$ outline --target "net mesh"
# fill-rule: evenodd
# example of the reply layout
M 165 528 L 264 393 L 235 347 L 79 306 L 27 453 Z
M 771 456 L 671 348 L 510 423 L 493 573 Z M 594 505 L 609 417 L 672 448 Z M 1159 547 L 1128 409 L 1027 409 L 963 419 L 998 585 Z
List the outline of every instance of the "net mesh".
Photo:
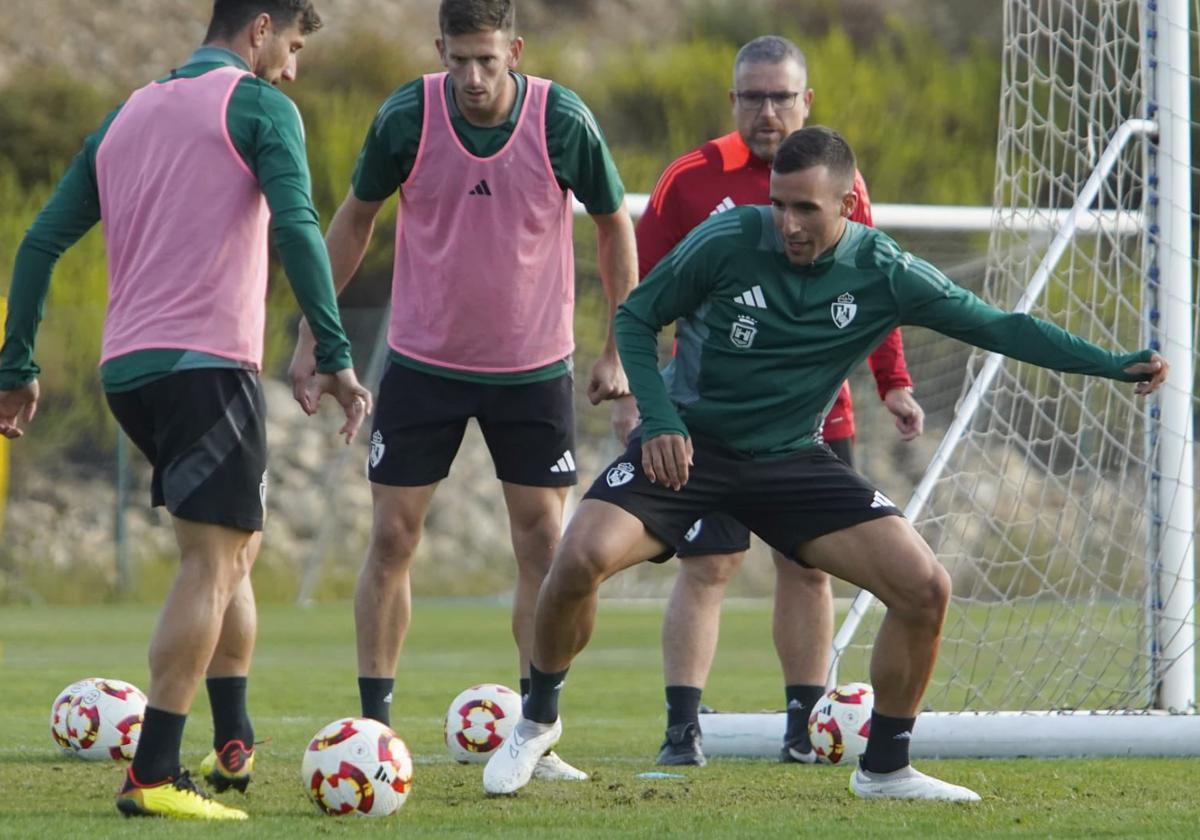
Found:
M 1129 384 L 1054 372 L 1006 360 L 915 524 L 953 576 L 954 588 L 938 665 L 924 702 L 934 710 L 1145 709 L 1154 706 L 1155 687 L 1166 664 L 1157 613 L 1174 586 L 1195 592 L 1191 577 L 1161 582 L 1154 534 L 1157 440 L 1152 422 L 1157 401 L 1137 398 Z M 982 297 L 1003 308 L 1013 309 L 1041 262 L 1055 232 L 1122 122 L 1154 116 L 1158 106 L 1148 94 L 1155 68 L 1143 54 L 1147 4 L 1130 0 L 1096 0 L 1088 3 L 1012 0 L 1007 5 L 994 221 Z M 1135 351 L 1156 338 L 1156 312 L 1163 304 L 1153 279 L 1155 227 L 1161 216 L 1154 180 L 1157 162 L 1144 141 L 1127 144 L 1078 233 L 1056 265 L 1031 313 L 1114 351 Z M 865 678 L 867 652 L 883 611 L 876 608 L 863 623 L 841 665 L 840 680 Z M 987 354 L 970 355 L 963 395 L 978 376 Z M 920 395 L 922 370 L 913 367 Z

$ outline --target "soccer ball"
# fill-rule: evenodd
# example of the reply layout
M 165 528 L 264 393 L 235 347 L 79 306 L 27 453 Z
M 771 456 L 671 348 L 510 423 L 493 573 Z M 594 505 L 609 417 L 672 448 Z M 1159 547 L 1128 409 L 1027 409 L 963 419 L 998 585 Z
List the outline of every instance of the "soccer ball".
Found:
M 323 813 L 333 816 L 353 814 L 375 817 L 387 816 L 399 810 L 407 798 L 412 786 L 413 766 L 411 756 L 405 744 L 388 726 L 370 719 L 344 718 L 327 725 L 312 738 L 302 760 L 301 776 L 309 797 Z
M 831 764 L 838 764 L 856 759 L 865 750 L 870 729 L 871 714 L 873 707 L 873 690 L 868 684 L 856 682 L 836 687 L 824 695 L 811 713 L 808 724 L 810 739 L 819 762 Z
M 90 677 L 73 683 L 62 690 L 54 700 L 50 712 L 49 722 L 52 737 L 57 746 L 66 752 L 73 752 L 67 733 L 67 715 L 71 702 L 85 690 L 98 681 L 98 678 Z
M 511 733 L 521 713 L 521 698 L 517 693 L 504 686 L 496 684 L 479 684 L 466 689 L 454 698 L 446 714 L 444 729 L 444 738 L 449 756 L 459 763 L 486 763 L 492 753 Z
M 69 747 L 80 757 L 89 760 L 132 760 L 140 735 L 147 698 L 138 688 L 127 682 L 111 679 L 95 679 L 71 700 L 66 712 L 66 734 Z

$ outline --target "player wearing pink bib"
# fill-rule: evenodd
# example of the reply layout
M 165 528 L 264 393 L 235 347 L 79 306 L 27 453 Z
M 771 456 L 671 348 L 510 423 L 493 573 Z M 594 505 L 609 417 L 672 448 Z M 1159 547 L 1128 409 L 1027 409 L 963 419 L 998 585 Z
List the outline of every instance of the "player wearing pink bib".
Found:
M 123 814 L 244 820 L 247 813 L 212 801 L 180 766 L 180 741 L 193 696 L 205 676 L 214 722 L 213 749 L 200 768 L 217 790 L 246 788 L 254 763 L 254 733 L 246 708 L 246 688 L 256 629 L 255 602 L 249 574 L 261 540 L 266 490 L 265 404 L 258 378 L 262 357 L 269 231 L 272 235 L 298 300 L 317 337 L 315 393 L 332 393 L 345 410 L 348 441 L 371 408 L 371 395 L 355 378 L 312 201 L 299 113 L 275 85 L 296 76 L 296 54 L 321 23 L 309 0 L 216 0 L 206 43 L 181 67 L 133 93 L 87 141 L 21 244 L 14 269 L 11 306 L 0 362 L 0 433 L 15 439 L 36 411 L 39 367 L 33 361 L 34 339 L 55 260 L 102 218 L 109 259 L 109 297 L 99 372 L 112 414 L 153 465 L 152 502 L 170 511 L 182 561 L 150 646 L 150 695 L 136 753 L 116 803 Z
M 337 287 L 347 284 L 361 260 L 380 207 L 396 191 L 400 192 L 389 333 L 390 361 L 381 384 L 368 465 L 374 500 L 373 532 L 355 598 L 362 714 L 387 722 L 400 649 L 410 621 L 409 569 L 437 483 L 446 476 L 470 417 L 479 422 L 503 488 L 518 571 L 511 626 L 518 646 L 521 691 L 528 689 L 535 600 L 560 536 L 567 488 L 576 483 L 572 376 L 574 280 L 571 194 L 578 195 L 597 227 L 599 269 L 610 308 L 609 341 L 591 373 L 587 394 L 593 403 L 615 399 L 614 421 L 624 434 L 636 415 L 612 337 L 611 314 L 637 282 L 633 228 L 611 155 L 590 111 L 574 93 L 549 81 L 514 72 L 523 48 L 511 0 L 442 0 L 437 46 L 446 70 L 403 85 L 384 102 L 367 134 L 348 196 L 331 223 L 327 236 Z M 313 364 L 308 336 L 302 327 L 292 372 L 301 400 Z M 587 777 L 551 753 L 540 758 L 536 773 L 541 778 L 582 779 Z

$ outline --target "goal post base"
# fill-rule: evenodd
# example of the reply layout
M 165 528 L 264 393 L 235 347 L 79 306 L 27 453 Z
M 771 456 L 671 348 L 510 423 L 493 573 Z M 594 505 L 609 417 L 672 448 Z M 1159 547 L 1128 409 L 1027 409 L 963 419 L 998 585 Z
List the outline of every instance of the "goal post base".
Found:
M 956 713 L 921 712 L 911 742 L 912 758 L 960 758 L 1200 756 L 1200 715 L 1159 712 L 1022 712 Z M 778 759 L 786 723 L 785 713 L 715 713 L 700 716 L 705 755 Z

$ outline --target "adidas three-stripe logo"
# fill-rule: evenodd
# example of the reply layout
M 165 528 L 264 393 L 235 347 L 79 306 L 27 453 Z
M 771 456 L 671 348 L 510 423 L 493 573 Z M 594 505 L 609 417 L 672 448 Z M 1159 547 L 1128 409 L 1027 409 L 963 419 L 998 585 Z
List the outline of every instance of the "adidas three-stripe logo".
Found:
M 473 189 L 469 191 L 469 195 L 487 196 L 491 196 L 492 194 L 486 180 L 481 180 Z
M 559 458 L 555 465 L 550 468 L 550 472 L 555 473 L 570 473 L 576 471 L 576 464 L 573 458 L 572 453 L 568 450 Z
M 767 307 L 760 285 L 757 285 L 739 295 L 734 297 L 734 301 L 753 308 L 757 308 L 766 309 Z
M 727 196 L 710 212 L 710 217 L 726 211 L 732 209 L 736 206 L 732 199 Z
M 875 491 L 870 507 L 875 508 L 890 507 L 895 508 L 896 506 L 888 497 L 879 491 Z

